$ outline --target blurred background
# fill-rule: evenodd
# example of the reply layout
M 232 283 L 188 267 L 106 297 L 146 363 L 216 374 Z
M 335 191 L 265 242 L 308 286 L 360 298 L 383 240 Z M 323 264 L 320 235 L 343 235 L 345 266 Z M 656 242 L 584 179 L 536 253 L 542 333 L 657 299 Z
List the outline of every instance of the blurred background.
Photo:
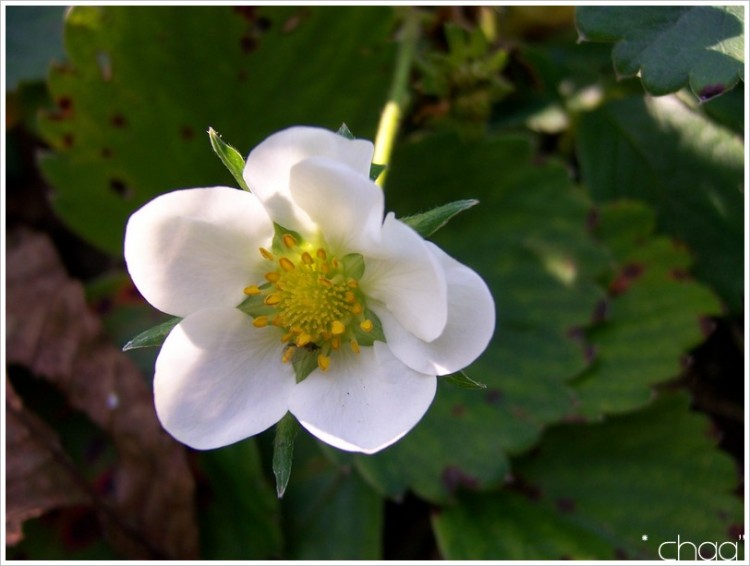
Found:
M 6 555 L 11 560 L 224 559 L 437 559 L 468 560 L 648 559 L 677 557 L 677 537 L 701 547 L 701 558 L 744 556 L 745 478 L 744 275 L 744 10 L 729 7 L 552 7 L 80 6 L 5 6 L 5 163 Z M 147 306 L 130 281 L 121 254 L 127 216 L 156 195 L 179 188 L 235 184 L 211 150 L 207 130 L 211 126 L 244 155 L 268 135 L 290 125 L 309 124 L 336 130 L 344 122 L 357 137 L 374 139 L 409 21 L 418 23 L 408 82 L 408 100 L 385 186 L 386 207 L 401 217 L 467 197 L 481 200 L 433 236 L 437 244 L 484 276 L 496 298 L 498 325 L 490 348 L 466 373 L 486 388 L 468 390 L 443 381 L 424 420 L 404 440 L 372 457 L 339 452 L 300 432 L 287 494 L 278 501 L 271 469 L 273 431 L 219 450 L 198 453 L 179 444 L 162 430 L 154 414 L 151 387 L 156 349 L 120 351 L 132 336 L 169 318 Z M 680 559 L 699 557 L 686 545 Z

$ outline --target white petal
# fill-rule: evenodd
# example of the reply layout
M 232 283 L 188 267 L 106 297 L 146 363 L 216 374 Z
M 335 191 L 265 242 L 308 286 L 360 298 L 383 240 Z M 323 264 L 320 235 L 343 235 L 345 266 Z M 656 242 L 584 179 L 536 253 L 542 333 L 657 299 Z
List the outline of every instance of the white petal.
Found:
M 305 127 L 292 127 L 273 134 L 253 149 L 248 156 L 243 176 L 248 185 L 264 204 L 275 222 L 287 228 L 307 232 L 312 231 L 314 227 L 307 215 L 293 204 L 289 188 L 290 173 L 293 166 L 309 157 L 326 157 L 335 160 L 361 174 L 368 176 L 373 152 L 373 144 L 366 140 L 350 140 L 338 134 L 321 128 Z
M 185 316 L 202 308 L 237 305 L 244 299 L 243 288 L 263 280 L 262 260 L 257 248 L 269 245 L 273 234 L 273 226 L 261 203 L 251 193 L 225 187 L 183 189 L 162 195 L 151 201 L 133 214 L 128 221 L 125 238 L 125 257 L 129 273 L 141 294 L 155 307 L 172 315 Z
M 233 308 L 205 309 L 187 317 L 174 328 L 163 344 L 156 363 L 154 391 L 157 414 L 164 428 L 179 441 L 196 449 L 210 449 L 227 445 L 261 432 L 279 421 L 288 410 L 288 400 L 295 383 L 293 368 L 281 362 L 282 346 L 276 329 L 253 327 L 250 317 Z
M 396 357 L 416 371 L 444 375 L 455 372 L 469 365 L 485 350 L 493 334 L 495 326 L 495 307 L 493 298 L 486 284 L 477 273 L 449 256 L 434 244 L 427 243 L 445 271 L 448 291 L 448 318 L 444 331 L 438 338 L 431 342 L 421 340 L 406 330 L 390 313 L 379 307 L 372 307 L 380 318 L 388 345 Z
M 316 370 L 294 388 L 290 403 L 290 410 L 307 430 L 325 442 L 342 450 L 374 453 L 396 442 L 420 420 L 433 400 L 436 388 L 436 377 L 413 371 L 395 358 L 383 342 L 375 342 L 373 346 L 362 348 L 358 355 L 343 350 L 333 357 L 328 372 Z
M 332 252 L 341 255 L 352 252 L 360 252 L 375 247 L 380 240 L 384 209 L 383 190 L 367 177 L 336 161 L 326 158 L 310 158 L 299 163 L 292 168 L 290 181 L 291 193 L 295 203 L 305 211 L 324 236 Z
M 365 256 L 365 271 L 360 283 L 365 294 L 378 300 L 385 306 L 404 328 L 421 339 L 427 341 L 435 340 L 444 330 L 447 318 L 447 291 L 444 271 L 435 256 L 427 246 L 427 242 L 413 230 L 389 213 L 383 225 L 381 244 L 376 256 Z

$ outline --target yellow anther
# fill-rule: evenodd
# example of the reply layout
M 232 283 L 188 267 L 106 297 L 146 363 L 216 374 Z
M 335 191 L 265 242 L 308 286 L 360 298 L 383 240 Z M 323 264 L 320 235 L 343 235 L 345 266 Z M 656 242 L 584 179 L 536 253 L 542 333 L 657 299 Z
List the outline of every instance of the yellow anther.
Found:
M 281 257 L 279 261 L 279 264 L 283 270 L 289 272 L 294 271 L 295 267 L 292 261 L 285 257 Z
M 260 246 L 259 250 L 262 256 L 267 260 L 273 261 L 274 257 L 271 252 L 266 249 Z
M 333 286 L 333 283 L 328 279 L 324 277 L 320 277 L 319 279 L 320 283 L 321 283 L 327 287 L 330 288 Z
M 258 328 L 261 328 L 267 326 L 269 322 L 267 316 L 263 315 L 261 316 L 255 317 L 253 321 L 253 325 Z
M 331 269 L 330 268 L 329 264 L 324 262 L 320 266 L 320 271 L 325 274 L 329 273 Z
M 265 297 L 264 302 L 265 304 L 271 306 L 279 304 L 281 301 L 281 295 L 277 293 L 273 293 Z
M 340 321 L 336 320 L 331 323 L 331 333 L 334 335 L 340 335 L 344 333 L 345 331 L 345 325 Z
M 283 317 L 279 314 L 278 314 L 271 320 L 271 324 L 275 326 L 280 327 L 284 326 Z
M 268 282 L 273 283 L 274 283 L 278 282 L 281 276 L 277 271 L 273 271 L 275 272 L 269 272 L 265 274 L 265 278 Z
M 304 332 L 298 335 L 295 342 L 298 347 L 302 347 L 308 344 L 312 341 L 312 336 Z
M 319 248 L 316 252 L 317 257 L 321 259 L 322 260 L 326 260 L 327 256 L 325 250 L 321 248 Z
M 333 350 L 337 350 L 339 349 L 341 344 L 341 340 L 340 336 L 337 336 L 331 339 L 331 346 Z
M 356 339 L 352 339 L 350 342 L 350 346 L 352 351 L 356 354 L 360 354 L 360 347 Z
M 289 363 L 292 359 L 294 355 L 296 348 L 293 346 L 289 346 L 289 347 L 285 349 L 282 355 L 282 362 L 285 363 Z
M 338 269 L 340 265 L 340 262 L 334 257 L 331 262 L 333 268 Z
M 372 330 L 374 326 L 371 320 L 369 319 L 365 319 L 360 323 L 360 327 L 363 331 L 368 332 L 372 331 Z
M 344 300 L 348 303 L 353 303 L 356 301 L 356 297 L 352 291 L 346 291 L 344 295 Z
M 359 302 L 356 302 L 351 308 L 351 312 L 354 314 L 359 314 L 363 311 L 362 306 Z
M 329 357 L 322 354 L 319 354 L 317 358 L 318 368 L 319 366 L 320 370 L 324 372 L 327 371 L 330 366 L 330 359 Z
M 307 265 L 311 265 L 315 262 L 314 261 L 312 257 L 309 253 L 305 251 L 301 256 L 302 262 Z
M 358 286 L 358 282 L 356 279 L 350 278 L 349 280 L 348 278 L 347 285 L 351 288 L 357 288 Z
M 297 243 L 295 238 L 290 234 L 289 235 L 288 233 L 283 235 L 282 239 L 284 244 L 287 248 L 291 248 L 295 247 Z
M 259 295 L 262 291 L 259 287 L 255 285 L 250 285 L 252 286 L 245 287 L 243 290 L 244 294 L 251 296 Z
M 303 331 L 303 329 L 301 327 L 297 326 L 293 326 L 290 328 L 290 332 L 295 335 L 298 335 L 302 333 Z

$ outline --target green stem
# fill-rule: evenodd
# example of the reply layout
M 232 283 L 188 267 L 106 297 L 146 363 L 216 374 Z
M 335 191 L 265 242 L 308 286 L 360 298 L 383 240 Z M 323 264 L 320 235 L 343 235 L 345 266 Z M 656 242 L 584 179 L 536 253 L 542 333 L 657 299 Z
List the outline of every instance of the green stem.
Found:
M 390 90 L 388 100 L 381 114 L 378 130 L 375 142 L 374 163 L 388 166 L 394 143 L 406 107 L 409 102 L 409 78 L 420 35 L 420 23 L 419 14 L 413 10 L 409 10 L 406 14 L 401 33 L 401 37 Z M 378 178 L 377 182 L 381 187 L 385 184 L 386 171 L 383 171 Z

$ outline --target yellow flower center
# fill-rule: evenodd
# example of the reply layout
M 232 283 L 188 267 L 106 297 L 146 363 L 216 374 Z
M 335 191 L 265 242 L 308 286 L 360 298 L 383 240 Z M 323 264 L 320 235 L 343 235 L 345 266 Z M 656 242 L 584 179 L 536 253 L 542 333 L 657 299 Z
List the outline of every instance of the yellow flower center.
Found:
M 285 234 L 282 239 L 285 250 L 283 254 L 274 254 L 264 248 L 260 248 L 260 254 L 272 267 L 265 275 L 266 283 L 260 286 L 252 285 L 244 289 L 245 294 L 262 300 L 261 314 L 253 317 L 253 324 L 260 328 L 270 325 L 280 328 L 284 331 L 282 341 L 287 345 L 281 357 L 284 364 L 292 361 L 298 349 L 304 348 L 317 354 L 317 365 L 324 372 L 330 367 L 330 355 L 346 343 L 355 353 L 359 353 L 360 346 L 356 336 L 361 331 L 368 333 L 373 330 L 373 321 L 365 317 L 364 297 L 359 288 L 358 279 L 350 275 L 347 263 L 329 254 L 325 248 L 299 244 L 291 234 Z

